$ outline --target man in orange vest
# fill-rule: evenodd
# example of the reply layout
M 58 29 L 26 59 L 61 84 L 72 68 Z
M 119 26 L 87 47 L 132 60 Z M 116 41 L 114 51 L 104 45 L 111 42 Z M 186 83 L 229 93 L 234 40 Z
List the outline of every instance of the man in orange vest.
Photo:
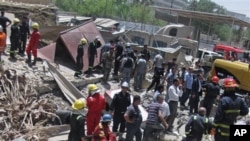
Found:
M 0 24 L 0 65 L 2 63 L 1 56 L 1 55 L 4 51 L 6 46 L 6 35 L 3 31 L 3 28 Z

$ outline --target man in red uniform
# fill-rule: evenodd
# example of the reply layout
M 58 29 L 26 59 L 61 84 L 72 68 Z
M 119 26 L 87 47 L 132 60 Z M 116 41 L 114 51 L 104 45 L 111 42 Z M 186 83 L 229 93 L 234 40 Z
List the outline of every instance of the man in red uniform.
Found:
M 37 49 L 39 45 L 40 36 L 40 32 L 38 31 L 39 29 L 39 24 L 37 23 L 33 23 L 32 26 L 33 31 L 30 36 L 30 38 L 26 51 L 28 58 L 28 60 L 26 61 L 29 65 L 35 65 L 36 64 L 37 56 Z M 34 57 L 34 62 L 33 60 L 32 64 L 31 63 L 31 50 Z
M 106 114 L 104 115 L 103 116 L 101 122 L 95 129 L 93 133 L 93 136 L 92 141 L 116 141 L 116 135 L 115 137 L 114 133 L 111 132 L 110 127 L 109 128 L 112 118 L 110 114 Z
M 103 95 L 101 93 L 100 95 L 100 90 L 97 85 L 93 84 L 89 84 L 88 87 L 89 95 L 87 99 L 87 105 L 88 109 L 87 118 L 87 136 L 91 136 L 92 135 L 95 128 L 98 124 L 100 121 L 102 113 L 102 110 L 104 110 L 106 106 L 106 101 Z
M 6 46 L 6 35 L 3 31 L 3 28 L 0 24 L 0 65 L 2 63 L 1 56 L 1 55 L 4 51 Z

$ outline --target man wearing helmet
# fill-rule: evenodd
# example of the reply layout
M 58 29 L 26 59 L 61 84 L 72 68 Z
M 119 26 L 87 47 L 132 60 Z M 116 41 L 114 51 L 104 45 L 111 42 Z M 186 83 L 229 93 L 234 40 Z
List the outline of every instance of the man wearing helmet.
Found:
M 211 80 L 212 81 L 208 83 L 202 86 L 202 87 L 206 92 L 203 102 L 203 107 L 207 108 L 206 109 L 206 116 L 209 117 L 210 115 L 210 113 L 216 98 L 220 95 L 220 88 L 218 84 L 219 78 L 217 76 L 213 76 Z
M 223 82 L 224 92 L 223 96 L 222 97 L 219 102 L 215 117 L 214 118 L 214 122 L 212 132 L 213 134 L 215 131 L 215 141 L 229 141 L 230 125 L 233 125 L 236 120 L 236 117 L 240 115 L 243 116 L 247 115 L 249 111 L 247 104 L 241 98 L 236 95 L 235 94 L 235 90 L 238 86 L 233 78 L 225 78 Z
M 37 56 L 37 49 L 39 45 L 40 35 L 39 28 L 39 24 L 37 23 L 33 23 L 32 26 L 33 32 L 31 33 L 28 45 L 26 51 L 28 58 L 26 62 L 26 63 L 30 64 L 29 65 L 35 65 L 36 64 Z M 31 63 L 31 50 L 34 57 L 34 62 L 33 60 L 32 64 Z
M 101 118 L 102 112 L 106 107 L 106 101 L 103 95 L 101 93 L 100 95 L 100 90 L 97 85 L 93 84 L 89 84 L 88 87 L 89 95 L 87 99 L 87 103 L 88 111 L 86 119 L 87 119 L 87 135 L 90 136 L 92 135 L 95 128 L 98 124 Z
M 131 103 L 131 100 L 129 92 L 128 94 L 129 85 L 126 81 L 122 83 L 121 88 L 121 92 L 118 93 L 114 95 L 114 97 L 111 103 L 110 109 L 114 119 L 112 132 L 118 132 L 118 128 L 119 126 L 119 131 L 120 133 L 124 133 L 125 131 L 125 122 L 126 122 L 124 118 L 124 113 L 126 112 L 127 108 Z
M 97 48 L 101 47 L 102 45 L 99 37 L 97 36 L 96 36 L 94 41 L 89 43 L 88 51 L 89 63 L 89 68 L 88 73 L 91 74 L 92 72 L 92 71 L 94 64 L 95 58 L 96 58 L 98 57 L 97 52 Z
M 116 136 L 111 132 L 110 128 L 110 124 L 112 120 L 112 116 L 109 114 L 105 114 L 102 116 L 101 123 L 98 124 L 100 125 L 97 125 L 93 133 L 93 137 L 92 141 L 116 141 Z
M 84 47 L 87 43 L 87 40 L 84 38 L 83 37 L 80 41 L 80 42 L 77 48 L 77 52 L 76 63 L 76 71 L 74 75 L 76 77 L 80 77 L 78 76 L 82 74 L 83 62 L 84 48 Z
M 3 31 L 3 29 L 1 25 L 0 26 L 0 65 L 2 63 L 1 56 L 1 55 L 4 51 L 6 46 L 6 35 Z
M 71 129 L 69 134 L 68 137 L 68 141 L 85 141 L 85 119 L 83 114 L 83 110 L 86 106 L 86 100 L 83 98 L 81 98 L 77 100 L 72 104 L 72 110 L 73 110 L 69 120 L 70 121 L 70 125 Z
M 11 31 L 10 40 L 11 44 L 10 51 L 10 55 L 11 59 L 16 59 L 15 56 L 15 52 L 19 46 L 20 42 L 20 31 L 19 22 L 20 22 L 18 18 L 14 18 L 13 23 L 13 25 L 11 27 Z

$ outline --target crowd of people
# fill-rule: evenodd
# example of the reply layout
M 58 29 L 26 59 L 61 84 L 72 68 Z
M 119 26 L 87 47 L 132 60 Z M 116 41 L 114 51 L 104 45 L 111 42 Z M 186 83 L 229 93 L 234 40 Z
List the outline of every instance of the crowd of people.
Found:
M 108 122 L 113 121 L 112 130 L 104 131 L 107 140 L 115 140 L 114 136 L 121 136 L 126 133 L 125 141 L 132 141 L 134 137 L 136 141 L 150 141 L 155 140 L 159 132 L 162 131 L 167 134 L 172 134 L 174 129 L 174 123 L 179 111 L 188 110 L 190 118 L 185 128 L 186 134 L 185 141 L 201 141 L 203 134 L 211 134 L 215 135 L 215 141 L 229 141 L 229 125 L 234 123 L 238 115 L 245 115 L 249 112 L 246 103 L 235 95 L 237 85 L 234 79 L 230 78 L 224 79 L 223 84 L 224 94 L 220 94 L 221 87 L 218 85 L 219 77 L 213 76 L 210 82 L 206 82 L 203 77 L 204 75 L 204 70 L 198 61 L 194 67 L 187 67 L 181 64 L 177 64 L 177 59 L 165 60 L 159 51 L 154 57 L 153 57 L 145 44 L 141 52 L 135 52 L 128 42 L 124 47 L 119 41 L 116 45 L 112 40 L 107 47 L 106 45 L 102 54 L 101 60 L 104 70 L 103 82 L 107 83 L 113 69 L 112 76 L 121 75 L 121 91 L 114 95 L 109 110 L 108 115 L 104 114 L 102 119 L 100 110 L 106 108 L 100 107 L 99 112 L 95 112 L 91 114 L 87 113 L 87 136 L 92 136 L 93 141 L 96 135 L 94 127 L 99 130 L 104 128 L 103 122 L 105 116 L 110 117 Z M 140 105 L 142 97 L 152 96 L 154 101 L 146 108 L 148 115 L 143 133 L 141 128 L 142 120 L 142 115 L 138 105 Z M 142 83 L 145 78 L 147 71 L 147 65 L 151 57 L 153 60 L 153 76 L 150 84 L 146 90 L 142 90 Z M 209 119 L 213 105 L 217 100 L 218 108 L 214 117 L 213 123 Z M 135 95 L 130 92 L 132 88 L 136 91 L 141 94 L 145 92 L 145 95 Z M 104 102 L 94 101 L 100 106 Z M 86 40 L 82 38 L 81 43 L 86 44 Z M 88 117 L 91 118 L 91 127 L 88 122 Z M 131 84 L 131 78 L 134 78 L 133 87 Z M 92 95 L 87 99 L 93 99 Z M 91 111 L 91 106 L 87 108 Z M 89 116 L 95 113 L 95 116 Z M 112 133 L 112 139 L 109 137 Z M 98 41 L 98 37 L 94 40 Z M 95 103 L 94 107 L 98 107 Z M 133 95 L 133 100 L 130 99 Z M 100 98 L 95 99 L 100 101 Z
M 1 58 L 1 54 L 6 53 L 7 32 L 7 27 L 10 26 L 10 45 L 11 43 L 9 54 L 10 54 L 10 58 L 13 62 L 14 61 L 18 58 L 16 58 L 16 54 L 18 54 L 21 56 L 25 56 L 25 52 L 26 52 L 27 58 L 26 63 L 30 64 L 29 65 L 29 66 L 36 65 L 37 57 L 37 50 L 39 46 L 40 35 L 39 28 L 39 24 L 35 22 L 32 23 L 32 30 L 31 34 L 30 31 L 29 20 L 27 16 L 23 16 L 21 22 L 18 18 L 14 18 L 13 21 L 4 16 L 5 12 L 6 11 L 2 10 L 1 9 L 0 24 L 0 62 L 2 62 Z M 33 62 L 31 62 L 31 53 L 33 54 L 33 58 L 34 58 Z M 28 43 L 27 45 L 27 41 L 29 41 Z
M 175 119 L 178 115 L 178 111 L 189 110 L 190 118 L 185 128 L 186 134 L 185 141 L 201 141 L 203 134 L 213 134 L 215 137 L 215 141 L 229 141 L 229 126 L 235 123 L 237 115 L 245 116 L 249 112 L 248 107 L 244 101 L 235 94 L 237 85 L 234 79 L 230 78 L 224 79 L 223 84 L 224 94 L 220 94 L 220 88 L 218 84 L 219 78 L 213 75 L 211 82 L 206 82 L 203 77 L 204 71 L 198 61 L 194 67 L 188 67 L 176 63 L 177 59 L 165 60 L 159 51 L 152 57 L 146 43 L 140 52 L 135 52 L 128 42 L 125 46 L 120 42 L 115 43 L 111 40 L 108 46 L 104 46 L 100 60 L 103 70 L 103 83 L 108 83 L 111 71 L 113 76 L 121 75 L 121 91 L 114 95 L 109 110 L 106 105 L 106 100 L 97 85 L 93 84 L 88 84 L 88 96 L 86 100 L 82 98 L 75 101 L 72 105 L 72 112 L 68 119 L 70 124 L 71 128 L 68 138 L 69 141 L 83 141 L 87 140 L 98 141 L 115 141 L 117 136 L 121 136 L 126 133 L 125 141 L 133 141 L 134 136 L 136 141 L 150 141 L 155 140 L 155 137 L 159 131 L 164 131 L 166 134 L 173 133 Z M 0 62 L 1 60 L 1 54 L 4 53 L 6 45 L 7 26 L 11 25 L 10 42 L 11 42 L 10 53 L 10 59 L 16 60 L 16 50 L 21 55 L 27 54 L 27 63 L 35 66 L 37 58 L 37 49 L 39 45 L 40 36 L 38 23 L 32 23 L 32 32 L 30 33 L 28 21 L 28 17 L 23 17 L 21 23 L 19 19 L 15 18 L 13 22 L 4 16 L 4 11 L 1 11 L 0 22 Z M 88 58 L 89 62 L 88 75 L 93 72 L 94 63 L 97 57 L 97 49 L 102 46 L 100 39 L 98 36 L 90 43 L 84 38 L 81 39 L 77 48 L 76 65 L 75 77 L 79 77 L 82 73 L 83 63 L 84 47 L 88 44 Z M 142 113 L 138 107 L 141 103 L 142 96 L 152 96 L 153 100 L 147 108 L 148 115 L 143 133 L 141 129 L 142 117 Z M 145 91 L 146 95 L 135 95 L 131 93 L 131 88 L 140 93 L 144 92 L 142 85 L 147 73 L 147 66 L 150 59 L 153 59 L 153 76 L 150 84 Z M 213 105 L 216 100 L 218 101 L 218 107 L 212 123 L 209 119 Z M 88 109 L 86 120 L 83 114 L 83 110 L 86 106 Z M 34 57 L 33 63 L 31 61 L 31 51 Z M 85 134 L 85 119 L 87 124 L 87 130 Z M 111 122 L 113 122 L 112 131 L 110 126 Z M 131 78 L 134 78 L 134 83 L 131 83 Z M 201 102 L 202 95 L 205 99 Z M 27 48 L 26 43 L 29 38 Z

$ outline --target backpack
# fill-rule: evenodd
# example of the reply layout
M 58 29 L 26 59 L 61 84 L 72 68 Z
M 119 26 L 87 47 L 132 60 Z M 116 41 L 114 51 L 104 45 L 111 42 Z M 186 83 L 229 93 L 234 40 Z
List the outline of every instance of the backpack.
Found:
M 133 64 L 133 62 L 132 58 L 128 57 L 125 63 L 124 64 L 124 68 L 132 68 Z

